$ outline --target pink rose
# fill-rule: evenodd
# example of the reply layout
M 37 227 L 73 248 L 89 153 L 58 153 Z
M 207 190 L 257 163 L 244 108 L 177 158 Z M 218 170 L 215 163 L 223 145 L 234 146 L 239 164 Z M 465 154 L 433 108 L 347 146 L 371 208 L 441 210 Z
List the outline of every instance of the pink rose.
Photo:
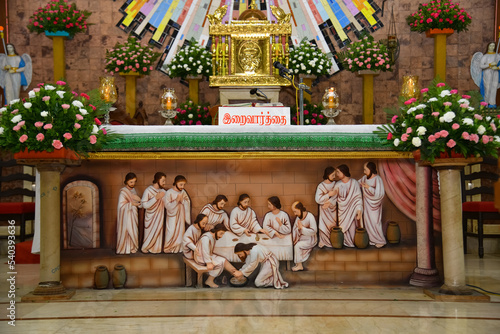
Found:
M 490 122 L 490 125 L 493 131 L 496 132 L 497 130 L 497 129 L 496 125 L 492 122 L 491 124 Z
M 401 136 L 401 141 L 405 142 L 406 140 L 407 142 L 408 136 L 409 138 L 408 133 L 407 135 L 406 133 Z
M 446 138 L 449 134 L 449 132 L 445 130 L 441 130 L 440 132 L 440 136 L 443 138 Z
M 77 130 L 78 129 L 82 126 L 78 123 L 75 123 L 74 126 Z
M 466 140 L 469 140 L 470 136 L 468 132 L 463 132 L 462 134 L 462 138 Z
M 42 96 L 42 101 L 46 102 L 50 100 L 50 96 L 44 96 L 43 98 Z
M 42 133 L 38 133 L 36 136 L 36 139 L 39 141 L 43 141 L 44 139 L 44 135 Z
M 399 116 L 395 115 L 392 117 L 391 123 L 394 123 L 392 124 L 396 123 L 398 117 Z
M 415 119 L 423 119 L 424 114 L 423 116 L 423 114 L 419 114 L 415 116 Z
M 19 110 L 17 109 L 16 109 L 12 111 L 11 114 L 17 114 Z
M 469 99 L 472 97 L 468 95 L 462 95 L 462 98 Z
M 451 106 L 452 104 L 453 103 L 446 101 L 448 102 L 444 102 L 443 105 L 446 106 Z
M 107 132 L 105 128 L 103 128 L 102 131 L 103 134 L 106 135 L 107 135 Z
M 490 140 L 489 136 L 485 135 L 483 135 L 481 139 L 483 143 L 483 144 L 487 144 Z
M 454 123 L 452 126 L 453 131 L 454 130 L 457 130 L 460 126 L 458 123 Z
M 35 122 L 35 127 L 40 128 L 43 126 L 43 122 L 39 121 L 40 122 Z
M 421 93 L 425 93 L 429 91 L 429 89 L 427 88 L 423 88 L 422 90 L 421 88 Z
M 62 142 L 58 140 L 53 140 L 52 145 L 55 149 L 59 149 L 58 150 L 62 148 L 63 146 Z
M 17 125 L 13 127 L 13 130 L 17 132 L 18 131 L 22 128 L 18 125 Z
M 80 120 L 83 120 L 83 116 L 80 114 L 76 114 L 75 118 L 76 116 L 76 119 Z
M 479 142 L 479 136 L 476 134 L 470 134 L 469 139 L 469 140 L 474 142 L 477 143 Z
M 407 135 L 408 134 L 412 133 L 412 128 L 410 127 L 408 127 L 406 131 Z
M 101 125 L 102 124 L 100 120 L 97 118 L 95 118 L 94 121 L 97 125 Z
M 437 138 L 433 135 L 431 135 L 428 137 L 428 141 L 431 143 L 435 141 L 436 139 Z
M 71 108 L 70 107 L 70 105 L 66 104 L 62 104 L 61 107 L 66 110 L 67 109 Z
M 392 140 L 393 136 L 393 134 L 392 133 L 388 133 L 387 138 L 387 140 Z
M 439 116 L 439 112 L 432 112 L 431 115 L 435 117 L 438 117 Z
M 68 140 L 72 138 L 72 135 L 70 133 L 66 132 L 67 133 L 64 133 L 63 137 Z
M 467 108 L 470 106 L 468 104 L 464 103 L 462 104 L 460 104 L 460 108 Z
M 39 92 L 40 90 L 40 88 L 34 88 L 33 91 L 35 92 Z
M 488 103 L 484 101 L 483 101 L 479 103 L 481 104 L 479 105 L 484 106 L 488 106 Z
M 456 142 L 452 139 L 450 139 L 447 143 L 446 145 L 450 148 L 454 148 L 452 147 L 456 146 Z
M 458 90 L 454 89 L 450 91 L 450 94 L 457 94 L 458 92 Z
M 445 85 L 445 83 L 439 83 L 435 86 L 438 87 L 444 87 Z
M 440 132 L 436 132 L 434 135 L 435 138 L 438 139 L 441 137 L 441 136 Z
M 28 139 L 28 136 L 25 134 L 23 134 L 19 139 L 20 142 L 23 143 Z
M 405 105 L 410 105 L 412 103 L 411 99 L 404 102 Z
M 89 140 L 91 144 L 95 144 L 97 141 L 97 139 L 95 135 L 91 135 L 89 138 Z
M 62 86 L 66 85 L 66 82 L 62 81 L 57 81 L 56 84 Z
M 481 120 L 484 118 L 482 116 L 478 114 L 474 114 L 474 118 L 479 119 L 477 120 Z
M 52 124 L 48 123 L 50 124 L 46 124 L 43 128 L 46 130 L 52 129 L 53 125 L 52 127 Z

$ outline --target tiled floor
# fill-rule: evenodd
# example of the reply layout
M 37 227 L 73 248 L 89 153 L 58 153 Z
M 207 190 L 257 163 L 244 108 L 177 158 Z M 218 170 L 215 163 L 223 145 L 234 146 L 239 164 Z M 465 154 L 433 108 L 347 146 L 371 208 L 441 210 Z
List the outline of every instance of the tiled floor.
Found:
M 500 328 L 500 254 L 486 254 L 483 260 L 471 254 L 466 256 L 467 282 L 497 294 L 491 296 L 490 303 L 452 302 L 437 302 L 424 294 L 422 289 L 409 286 L 390 287 L 372 286 L 337 287 L 333 286 L 292 286 L 285 290 L 246 288 L 195 289 L 191 288 L 173 288 L 102 290 L 79 289 L 71 300 L 62 302 L 30 303 L 20 302 L 21 297 L 33 289 L 38 280 L 38 265 L 16 265 L 16 327 L 9 326 L 5 313 L 9 305 L 6 256 L 0 258 L 0 287 L 0 333 L 204 333 L 420 333 L 498 333 Z

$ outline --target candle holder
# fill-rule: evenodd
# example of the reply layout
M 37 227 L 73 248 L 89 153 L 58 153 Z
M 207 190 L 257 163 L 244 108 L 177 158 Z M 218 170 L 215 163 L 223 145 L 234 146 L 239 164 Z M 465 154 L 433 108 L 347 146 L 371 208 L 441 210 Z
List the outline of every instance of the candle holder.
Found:
M 340 109 L 337 109 L 340 103 L 340 98 L 334 87 L 329 87 L 331 88 L 326 89 L 322 99 L 322 103 L 325 108 L 322 112 L 328 119 L 327 125 L 332 125 L 336 124 L 333 118 L 339 115 L 341 111 Z
M 177 107 L 177 98 L 175 94 L 175 90 L 172 88 L 165 88 L 160 98 L 162 110 L 158 111 L 166 120 L 165 125 L 173 125 L 172 119 L 176 117 L 177 111 L 175 110 Z
M 109 124 L 110 118 L 110 112 L 117 109 L 111 106 L 117 101 L 117 92 L 116 87 L 114 82 L 115 78 L 110 76 L 100 77 L 100 87 L 99 89 L 100 97 L 105 103 L 110 105 L 107 108 L 106 114 L 104 116 L 104 124 Z

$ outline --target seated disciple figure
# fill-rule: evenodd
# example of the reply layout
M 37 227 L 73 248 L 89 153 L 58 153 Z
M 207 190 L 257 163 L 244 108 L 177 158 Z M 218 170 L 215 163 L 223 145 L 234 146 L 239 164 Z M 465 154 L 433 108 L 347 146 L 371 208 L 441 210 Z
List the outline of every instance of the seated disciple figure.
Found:
M 358 181 L 350 177 L 351 175 L 347 165 L 341 165 L 337 167 L 337 177 L 339 180 L 336 184 L 333 190 L 334 194 L 331 201 L 335 201 L 337 205 L 339 226 L 342 230 L 344 234 L 344 245 L 347 247 L 355 247 L 354 240 L 357 224 L 362 218 L 363 204 L 361 191 Z
M 313 214 L 307 211 L 303 204 L 297 201 L 292 204 L 292 211 L 296 217 L 292 232 L 294 248 L 294 261 L 296 265 L 292 267 L 292 271 L 299 271 L 304 270 L 303 264 L 309 257 L 312 250 L 317 245 L 317 225 L 316 220 Z
M 280 289 L 288 287 L 288 283 L 284 281 L 279 270 L 279 259 L 269 250 L 265 246 L 254 243 L 239 243 L 234 246 L 234 251 L 244 264 L 237 275 L 234 276 L 238 278 L 243 276 L 247 277 L 261 264 L 260 270 L 255 280 L 255 287 L 273 287 L 277 289 Z
M 187 182 L 186 178 L 181 175 L 177 175 L 174 180 L 173 187 L 168 190 L 164 198 L 165 205 L 167 212 L 165 236 L 165 243 L 163 249 L 165 253 L 177 253 L 181 252 L 182 240 L 185 230 L 186 224 L 191 225 L 191 202 L 189 197 L 184 188 Z
M 364 166 L 364 176 L 359 181 L 363 195 L 363 205 L 364 209 L 363 214 L 363 223 L 369 237 L 369 241 L 370 245 L 374 245 L 378 248 L 382 247 L 387 243 L 382 228 L 382 208 L 385 192 L 382 178 L 378 176 L 375 163 L 371 162 L 367 162 Z
M 144 191 L 141 202 L 144 209 L 145 209 L 144 226 L 144 239 L 141 251 L 145 253 L 161 253 L 163 238 L 163 226 L 165 214 L 165 207 L 163 199 L 165 195 L 166 175 L 161 172 L 157 172 L 154 176 L 153 184 Z
M 281 239 L 286 235 L 291 233 L 291 226 L 290 219 L 287 213 L 281 210 L 281 204 L 279 199 L 277 196 L 273 196 L 267 199 L 267 204 L 270 211 L 264 216 L 263 223 L 263 229 L 267 231 L 269 236 L 272 238 L 277 237 Z
M 329 166 L 325 170 L 323 176 L 323 180 L 317 187 L 315 196 L 315 200 L 319 207 L 318 230 L 319 228 L 319 247 L 332 247 L 330 236 L 332 228 L 337 225 L 337 216 L 336 205 L 330 200 L 333 196 L 333 189 L 336 183 L 334 180 L 336 174 L 334 167 Z
M 204 229 L 208 221 L 208 217 L 203 214 L 198 214 L 192 225 L 188 227 L 188 228 L 184 234 L 182 244 L 182 248 L 184 256 L 189 259 L 193 259 L 193 255 L 196 248 L 196 244 L 201 237 L 204 232 Z
M 264 233 L 270 237 L 269 233 L 260 226 L 258 221 L 256 215 L 255 211 L 250 207 L 250 196 L 247 194 L 242 194 L 239 198 L 237 205 L 232 211 L 230 217 L 229 223 L 231 231 L 238 236 L 241 236 L 244 232 L 248 237 L 252 233 L 256 234 L 260 232 Z
M 205 284 L 212 288 L 216 288 L 220 287 L 213 281 L 223 272 L 224 269 L 232 275 L 241 277 L 241 273 L 233 267 L 227 259 L 214 253 L 213 251 L 217 240 L 221 238 L 227 230 L 223 224 L 218 224 L 211 231 L 203 233 L 197 244 L 194 253 L 194 259 L 197 264 L 208 267 L 206 268 L 210 271 L 209 276 L 205 282 Z
M 223 209 L 228 201 L 227 197 L 224 195 L 218 194 L 212 203 L 208 203 L 201 209 L 200 214 L 204 214 L 208 217 L 208 221 L 205 227 L 204 231 L 209 231 L 216 225 L 220 223 L 224 224 L 228 230 L 229 228 L 229 218 L 227 212 Z
M 139 247 L 138 214 L 138 210 L 141 206 L 141 199 L 138 195 L 135 189 L 137 178 L 134 173 L 128 173 L 125 177 L 124 184 L 126 185 L 120 191 L 117 210 L 117 237 L 116 254 L 130 254 L 136 253 Z

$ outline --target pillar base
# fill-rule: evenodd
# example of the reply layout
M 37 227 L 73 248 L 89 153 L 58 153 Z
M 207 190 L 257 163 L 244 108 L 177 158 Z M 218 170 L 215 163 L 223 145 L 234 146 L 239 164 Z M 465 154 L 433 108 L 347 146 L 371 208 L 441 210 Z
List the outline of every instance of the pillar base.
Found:
M 489 296 L 468 288 L 469 287 L 451 288 L 444 285 L 440 288 L 424 289 L 423 293 L 437 301 L 452 302 L 490 302 L 490 298 Z M 469 294 L 462 294 L 466 292 Z M 446 290 L 446 293 L 442 292 Z M 454 294 L 451 293 L 454 292 Z
M 414 271 L 410 278 L 409 284 L 414 286 L 425 287 L 435 287 L 441 285 L 442 281 L 439 275 L 439 272 L 435 269 L 427 269 L 416 267 Z
M 41 302 L 49 300 L 67 300 L 71 298 L 75 294 L 75 290 L 68 290 L 63 286 L 61 282 L 53 281 L 49 281 L 45 282 L 40 282 L 33 292 L 31 292 L 21 298 L 21 302 Z

